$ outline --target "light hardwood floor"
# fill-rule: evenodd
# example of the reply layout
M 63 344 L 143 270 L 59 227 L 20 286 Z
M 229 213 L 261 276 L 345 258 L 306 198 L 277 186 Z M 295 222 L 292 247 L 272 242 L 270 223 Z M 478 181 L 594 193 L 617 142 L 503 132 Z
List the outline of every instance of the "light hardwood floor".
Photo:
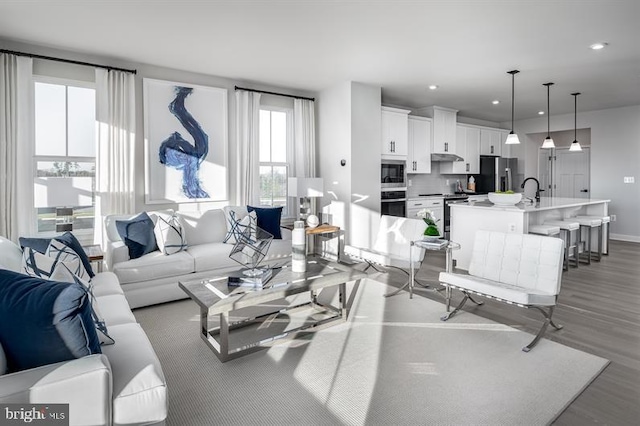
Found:
M 550 327 L 545 337 L 568 346 L 611 360 L 604 372 L 559 416 L 554 425 L 640 425 L 640 244 L 617 241 L 611 241 L 611 254 L 601 261 L 571 269 L 563 274 L 559 305 L 554 314 L 554 320 L 565 328 L 557 332 Z M 542 317 L 538 311 L 519 308 L 485 299 L 485 305 L 479 307 L 468 303 L 464 309 L 486 318 L 535 334 L 540 326 Z M 423 282 L 437 284 L 437 276 L 444 266 L 444 257 L 435 252 L 427 252 L 427 257 L 416 277 Z M 443 302 L 442 297 L 430 291 L 417 288 L 416 294 Z M 404 277 L 399 274 L 393 273 L 388 279 L 389 285 Z M 454 295 L 454 304 L 460 300 L 459 295 Z

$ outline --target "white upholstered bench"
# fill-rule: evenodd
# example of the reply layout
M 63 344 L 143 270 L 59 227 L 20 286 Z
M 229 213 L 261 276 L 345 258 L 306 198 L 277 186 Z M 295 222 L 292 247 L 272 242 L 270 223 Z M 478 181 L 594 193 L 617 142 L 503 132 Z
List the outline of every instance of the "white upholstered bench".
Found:
M 481 306 L 470 295 L 474 294 L 521 307 L 538 309 L 544 316 L 546 320 L 532 342 L 522 349 L 527 352 L 533 348 L 544 334 L 549 324 L 558 330 L 563 327 L 553 322 L 552 316 L 560 289 L 563 263 L 563 241 L 557 238 L 526 234 L 519 234 L 483 231 L 476 231 L 469 271 L 469 275 L 443 272 L 438 279 L 443 286 L 459 290 L 465 295 L 460 304 L 452 311 L 441 318 L 444 322 L 458 313 L 468 299 Z

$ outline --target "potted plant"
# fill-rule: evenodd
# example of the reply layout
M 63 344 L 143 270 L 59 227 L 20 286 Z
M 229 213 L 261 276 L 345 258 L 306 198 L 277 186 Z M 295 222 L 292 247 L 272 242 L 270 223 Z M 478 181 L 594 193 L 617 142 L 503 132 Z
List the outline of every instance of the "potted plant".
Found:
M 416 213 L 417 217 L 422 218 L 427 225 L 423 236 L 436 239 L 440 237 L 440 233 L 436 224 L 440 219 L 436 219 L 433 211 L 427 209 L 423 209 Z

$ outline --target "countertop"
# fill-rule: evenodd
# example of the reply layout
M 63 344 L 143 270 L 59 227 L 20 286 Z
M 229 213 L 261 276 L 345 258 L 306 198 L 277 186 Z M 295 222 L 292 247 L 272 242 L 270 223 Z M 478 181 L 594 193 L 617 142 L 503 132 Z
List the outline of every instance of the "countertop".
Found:
M 489 201 L 463 201 L 455 202 L 450 204 L 450 208 L 465 208 L 519 212 L 523 213 L 574 207 L 578 207 L 586 205 L 607 203 L 611 200 L 599 199 L 565 198 L 557 198 L 543 197 L 540 202 L 534 205 L 530 204 L 519 203 L 513 206 L 501 206 L 495 205 Z

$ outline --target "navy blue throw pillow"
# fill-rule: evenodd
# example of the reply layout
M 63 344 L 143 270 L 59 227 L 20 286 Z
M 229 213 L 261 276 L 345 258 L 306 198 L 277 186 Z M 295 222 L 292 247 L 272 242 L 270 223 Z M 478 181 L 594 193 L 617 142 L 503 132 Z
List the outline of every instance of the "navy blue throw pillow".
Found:
M 19 237 L 19 243 L 22 250 L 28 247 L 42 254 L 45 254 L 52 238 L 35 238 Z
M 154 224 L 152 220 L 145 211 L 130 220 L 116 220 L 116 228 L 118 233 L 128 248 L 130 259 L 135 259 L 152 252 L 158 250 L 154 233 Z
M 91 263 L 82 246 L 75 236 L 70 232 L 68 231 L 63 234 L 54 238 L 54 239 L 63 243 L 77 253 L 85 269 L 90 277 L 93 278 L 95 274 L 91 266 Z M 46 254 L 49 245 L 51 241 L 51 238 L 30 238 L 20 237 L 19 240 L 20 245 L 23 250 L 28 247 L 42 254 Z
M 0 342 L 5 353 L 9 372 L 19 371 L 53 363 L 74 359 L 93 354 L 101 353 L 100 342 L 95 330 L 89 296 L 85 288 L 77 283 L 65 283 L 46 280 L 0 269 Z
M 283 207 L 273 207 L 267 208 L 247 206 L 247 211 L 250 212 L 255 211 L 257 218 L 257 226 L 273 235 L 274 239 L 282 239 L 280 224 Z

